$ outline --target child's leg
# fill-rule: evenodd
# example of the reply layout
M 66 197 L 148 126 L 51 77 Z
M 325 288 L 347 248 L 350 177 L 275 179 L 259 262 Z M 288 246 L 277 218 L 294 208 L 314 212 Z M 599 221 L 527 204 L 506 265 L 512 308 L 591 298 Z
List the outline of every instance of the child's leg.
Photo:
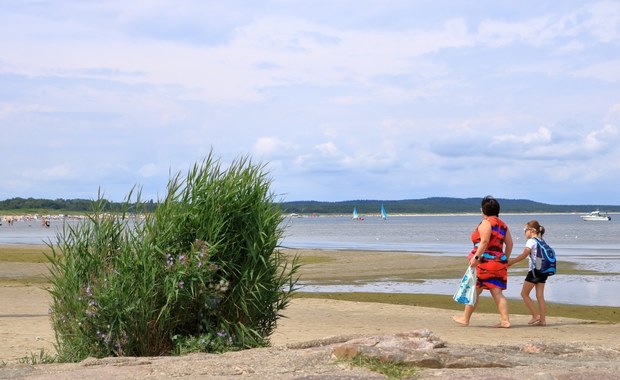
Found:
M 538 304 L 540 314 L 539 317 L 539 325 L 545 325 L 546 323 L 546 303 L 544 297 L 544 293 L 545 283 L 538 283 L 535 285 L 536 289 L 536 296 Z
M 509 320 L 508 305 L 507 300 L 503 294 L 503 290 L 498 288 L 491 288 L 490 291 L 497 306 L 501 317 L 500 324 L 496 327 L 509 328 L 511 325 Z
M 538 321 L 540 317 L 535 308 L 533 301 L 530 296 L 531 291 L 535 286 L 535 284 L 527 281 L 524 281 L 522 288 L 521 295 L 526 306 L 532 315 L 532 319 L 527 323 L 530 324 L 534 323 Z

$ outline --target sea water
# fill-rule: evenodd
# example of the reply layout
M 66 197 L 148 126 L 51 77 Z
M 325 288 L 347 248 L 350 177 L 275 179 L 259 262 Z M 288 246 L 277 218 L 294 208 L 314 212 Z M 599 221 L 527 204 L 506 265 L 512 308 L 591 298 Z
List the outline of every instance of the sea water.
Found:
M 286 218 L 283 223 L 284 235 L 280 243 L 281 247 L 294 248 L 399 251 L 414 254 L 449 256 L 465 256 L 471 249 L 470 234 L 481 220 L 480 215 L 449 215 L 389 216 L 386 221 L 376 216 L 365 216 L 363 220 L 354 220 L 349 216 L 329 216 L 294 218 Z M 585 305 L 620 306 L 620 215 L 612 215 L 612 221 L 582 221 L 578 214 L 507 214 L 500 217 L 509 225 L 514 241 L 513 256 L 522 253 L 525 242 L 523 227 L 530 220 L 535 219 L 546 228 L 545 239 L 555 250 L 559 260 L 574 262 L 578 268 L 602 272 L 596 275 L 566 275 L 559 273 L 549 278 L 545 291 L 547 301 Z M 420 283 L 395 282 L 387 280 L 343 286 L 323 286 L 304 284 L 304 291 L 318 292 L 325 291 L 354 291 L 452 294 L 456 288 L 460 279 L 430 280 Z M 43 227 L 40 221 L 16 221 L 11 227 L 5 222 L 0 228 L 0 244 L 42 244 L 56 241 L 56 236 L 67 226 L 78 222 L 65 219 L 51 220 L 51 227 Z M 526 269 L 510 269 L 508 288 L 505 293 L 509 298 L 520 298 L 520 291 Z

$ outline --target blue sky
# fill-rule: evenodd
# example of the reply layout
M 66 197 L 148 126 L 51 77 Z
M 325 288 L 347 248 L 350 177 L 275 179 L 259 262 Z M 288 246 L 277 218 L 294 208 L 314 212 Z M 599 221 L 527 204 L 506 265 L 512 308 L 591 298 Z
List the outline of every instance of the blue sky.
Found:
M 616 1 L 322 1 L 90 1 L 2 0 L 0 8 L 0 200 L 15 197 L 56 198 L 96 198 L 99 187 L 109 199 L 122 200 L 134 185 L 142 186 L 145 199 L 163 197 L 170 172 L 184 172 L 211 151 L 224 165 L 243 155 L 265 164 L 273 181 L 272 190 L 286 200 L 294 200 L 415 199 L 437 196 L 522 198 L 555 204 L 620 205 L 620 2 Z

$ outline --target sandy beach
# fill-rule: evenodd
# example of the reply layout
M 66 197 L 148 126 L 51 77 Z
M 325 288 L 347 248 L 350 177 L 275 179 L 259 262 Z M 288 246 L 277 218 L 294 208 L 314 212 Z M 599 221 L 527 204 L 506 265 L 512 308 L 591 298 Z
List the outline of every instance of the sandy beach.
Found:
M 620 336 L 620 324 L 612 324 L 550 316 L 546 327 L 527 326 L 528 315 L 511 315 L 513 327 L 509 329 L 499 329 L 491 327 L 499 320 L 497 314 L 481 313 L 475 315 L 469 328 L 458 326 L 451 319 L 455 311 L 424 307 L 301 298 L 292 300 L 271 339 L 273 345 L 286 345 L 343 335 L 393 333 L 422 328 L 428 328 L 450 343 L 481 344 L 507 344 L 532 340 L 566 343 L 573 342 L 587 342 L 591 344 L 620 348 L 620 341 L 609 337 Z M 50 295 L 44 290 L 35 286 L 1 286 L 0 297 L 3 301 L 0 313 L 0 360 L 10 361 L 25 357 L 42 349 L 48 352 L 53 352 L 54 335 L 47 314 Z
M 548 317 L 546 327 L 527 326 L 529 315 L 511 314 L 512 329 L 500 329 L 492 327 L 499 321 L 496 313 L 476 313 L 469 327 L 463 327 L 454 323 L 451 318 L 456 311 L 428 307 L 321 299 L 295 298 L 284 312 L 271 339 L 273 346 L 292 346 L 305 342 L 346 335 L 367 335 L 402 332 L 425 328 L 429 329 L 449 344 L 511 345 L 532 342 L 544 342 L 548 344 L 566 344 L 579 343 L 611 350 L 620 350 L 620 341 L 612 337 L 620 336 L 620 324 L 552 316 Z M 0 363 L 12 363 L 36 353 L 43 349 L 48 353 L 54 354 L 54 336 L 48 317 L 49 293 L 39 284 L 29 285 L 4 283 L 0 288 L 0 339 L 3 343 L 0 347 Z M 392 253 L 389 260 L 382 259 L 383 255 L 356 252 L 305 251 L 299 252 L 307 262 L 301 273 L 302 279 L 325 280 L 340 272 L 344 279 L 398 273 L 402 276 L 416 277 L 416 273 L 426 272 L 429 266 L 435 265 L 429 257 Z M 43 273 L 42 264 L 29 263 L 21 266 L 20 275 L 27 277 L 39 276 Z M 0 277 L 6 278 L 8 270 L 13 272 L 15 263 L 0 262 Z M 443 266 L 449 269 L 452 264 L 459 271 L 462 263 L 456 261 Z

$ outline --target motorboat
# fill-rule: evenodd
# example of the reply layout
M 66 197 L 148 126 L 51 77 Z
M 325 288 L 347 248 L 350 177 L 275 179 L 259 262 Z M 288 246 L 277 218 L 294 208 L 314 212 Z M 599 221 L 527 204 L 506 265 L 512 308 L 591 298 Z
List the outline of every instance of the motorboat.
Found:
M 611 218 L 606 212 L 602 212 L 598 210 L 597 210 L 585 215 L 581 215 L 582 220 L 587 221 L 609 221 L 612 219 Z

